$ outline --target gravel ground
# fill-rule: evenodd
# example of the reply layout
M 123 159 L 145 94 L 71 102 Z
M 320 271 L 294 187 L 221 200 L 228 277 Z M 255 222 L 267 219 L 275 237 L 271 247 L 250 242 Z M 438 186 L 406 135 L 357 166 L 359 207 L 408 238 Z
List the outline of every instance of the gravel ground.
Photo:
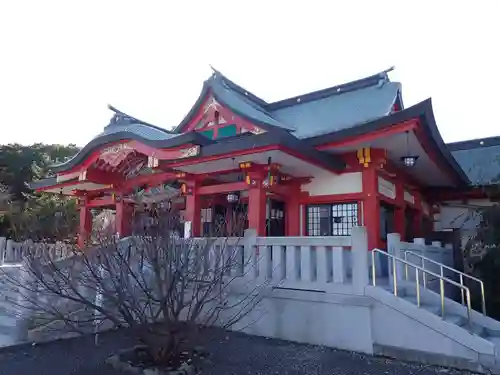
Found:
M 255 374 L 264 375 L 279 374 L 302 375 L 386 375 L 395 374 L 399 375 L 466 374 L 470 373 L 446 369 L 407 363 L 361 355 L 322 347 L 290 343 L 285 341 L 255 337 L 237 333 L 212 330 L 207 332 L 204 346 L 211 354 L 201 373 L 207 375 L 238 375 Z M 99 348 L 94 346 L 93 336 L 56 342 L 33 347 L 24 347 L 0 350 L 0 375 L 127 375 L 104 364 L 104 360 L 116 350 L 131 347 L 135 343 L 122 332 L 109 332 L 101 336 Z

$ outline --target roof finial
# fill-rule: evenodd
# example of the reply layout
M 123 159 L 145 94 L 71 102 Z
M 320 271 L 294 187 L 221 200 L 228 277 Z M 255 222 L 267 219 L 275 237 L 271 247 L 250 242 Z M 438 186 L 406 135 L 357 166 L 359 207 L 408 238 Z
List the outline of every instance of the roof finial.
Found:
M 215 77 L 221 74 L 220 73 L 217 69 L 216 69 L 210 64 L 209 63 L 210 69 L 211 69 L 213 73 L 212 72 L 213 77 Z

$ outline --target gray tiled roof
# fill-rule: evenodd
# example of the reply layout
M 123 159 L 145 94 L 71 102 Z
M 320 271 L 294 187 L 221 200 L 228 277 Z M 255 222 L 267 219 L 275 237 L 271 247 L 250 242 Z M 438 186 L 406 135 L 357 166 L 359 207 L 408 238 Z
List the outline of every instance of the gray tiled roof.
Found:
M 293 134 L 299 138 L 307 138 L 329 133 L 351 127 L 383 117 L 389 114 L 401 88 L 400 84 L 386 80 L 382 80 L 377 84 L 343 93 L 341 92 L 315 100 L 284 107 L 271 112 L 274 117 L 281 122 L 294 126 L 297 130 Z
M 125 125 L 115 125 L 107 126 L 104 131 L 97 135 L 94 139 L 108 135 L 121 132 L 126 132 L 133 133 L 143 138 L 150 140 L 164 140 L 173 138 L 179 135 L 179 134 L 170 133 L 159 129 L 158 128 L 138 123 L 129 123 Z
M 497 139 L 489 138 L 491 139 L 467 141 L 447 145 L 453 156 L 470 179 L 472 184 L 477 185 L 486 185 L 500 182 L 500 143 L 491 141 Z

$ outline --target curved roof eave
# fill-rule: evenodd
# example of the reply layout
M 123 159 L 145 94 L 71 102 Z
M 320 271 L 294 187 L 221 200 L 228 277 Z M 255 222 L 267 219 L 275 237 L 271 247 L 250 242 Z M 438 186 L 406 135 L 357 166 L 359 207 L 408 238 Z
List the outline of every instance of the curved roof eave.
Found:
M 156 148 L 164 148 L 182 146 L 180 145 L 190 143 L 204 146 L 215 142 L 198 133 L 192 132 L 183 134 L 179 134 L 169 139 L 159 140 L 150 140 L 130 132 L 122 131 L 95 138 L 90 142 L 71 159 L 64 163 L 52 166 L 51 168 L 53 172 L 60 173 L 71 169 L 78 165 L 91 155 L 94 150 L 99 147 L 113 142 L 117 142 L 123 140 L 135 140 L 149 146 Z
M 268 132 L 257 135 L 237 138 L 227 142 L 221 142 L 209 145 L 201 149 L 200 157 L 208 157 L 228 154 L 239 151 L 243 149 L 256 149 L 268 146 L 277 145 L 285 147 L 291 150 L 297 151 L 301 154 L 313 160 L 326 169 L 333 169 L 337 171 L 343 171 L 346 166 L 345 162 L 338 156 L 329 154 L 315 149 L 304 142 L 298 139 L 288 132 L 284 131 L 278 131 L 274 132 Z
M 348 137 L 352 137 L 384 129 L 405 121 L 416 118 L 422 119 L 421 124 L 423 129 L 427 134 L 434 145 L 436 150 L 442 156 L 453 171 L 458 181 L 463 184 L 470 184 L 470 180 L 454 158 L 446 146 L 438 130 L 434 117 L 431 98 L 429 98 L 415 105 L 398 112 L 372 121 L 355 126 L 319 136 L 310 138 L 303 140 L 313 146 L 316 146 L 327 143 L 339 141 Z
M 269 124 L 258 119 L 254 117 L 250 116 L 239 110 L 230 105 L 225 101 L 213 90 L 212 94 L 217 101 L 232 111 L 236 115 L 250 122 L 255 125 L 260 127 L 267 131 L 284 131 L 288 133 L 295 130 L 294 129 L 290 129 L 284 126 L 282 127 L 274 125 Z
M 252 116 L 250 116 L 239 110 L 225 101 L 221 96 L 217 94 L 217 90 L 212 87 L 212 83 L 215 82 L 213 75 L 212 77 L 205 81 L 202 89 L 195 103 L 179 125 L 174 128 L 174 132 L 180 133 L 191 121 L 197 113 L 209 94 L 210 92 L 216 100 L 237 115 L 249 121 L 253 124 L 261 127 L 266 130 L 284 129 L 288 131 L 292 131 L 295 129 L 288 129 L 288 127 L 284 125 L 281 127 L 264 122 Z
M 207 95 L 210 90 L 210 86 L 209 82 L 211 78 L 210 78 L 204 82 L 202 89 L 195 103 L 190 110 L 182 120 L 173 130 L 173 132 L 177 133 L 181 132 L 186 125 L 190 122 L 197 113 L 200 107 L 205 100 Z

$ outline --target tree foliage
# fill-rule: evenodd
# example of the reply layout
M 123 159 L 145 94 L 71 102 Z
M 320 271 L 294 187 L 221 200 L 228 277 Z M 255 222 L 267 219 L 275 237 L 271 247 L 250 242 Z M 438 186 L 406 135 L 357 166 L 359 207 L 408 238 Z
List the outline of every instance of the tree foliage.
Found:
M 464 259 L 471 273 L 475 276 L 481 279 L 484 283 L 488 315 L 498 319 L 500 316 L 500 204 L 494 204 L 494 205 L 476 210 L 475 215 L 479 220 L 475 233 L 467 242 L 464 249 Z M 476 291 L 475 296 L 479 296 L 480 291 Z
M 17 239 L 33 238 L 62 239 L 70 236 L 76 225 L 76 206 L 74 201 L 57 196 L 33 193 L 29 186 L 31 182 L 50 176 L 50 165 L 63 162 L 77 153 L 80 149 L 74 145 L 69 146 L 37 144 L 26 146 L 16 144 L 0 145 L 0 180 L 2 184 L 0 191 L 0 236 L 8 236 Z M 72 223 L 61 227 L 57 226 L 62 214 L 68 223 Z

